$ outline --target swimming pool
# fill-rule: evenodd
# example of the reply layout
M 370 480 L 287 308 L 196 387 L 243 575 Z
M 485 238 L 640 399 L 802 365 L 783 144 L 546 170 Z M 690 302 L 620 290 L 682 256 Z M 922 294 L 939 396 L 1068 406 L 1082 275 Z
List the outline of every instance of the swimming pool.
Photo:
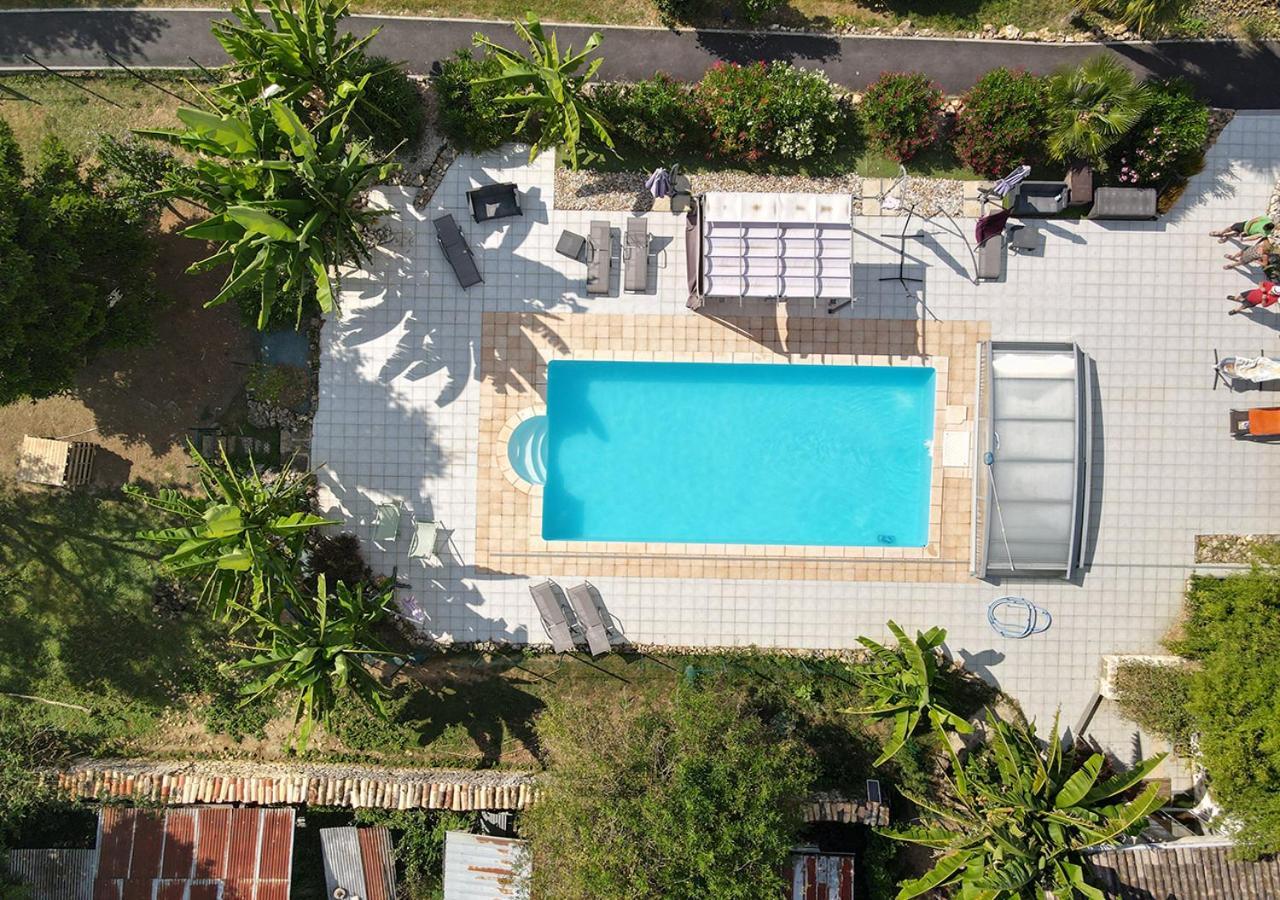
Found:
M 934 426 L 935 370 L 923 367 L 623 362 L 552 360 L 547 370 L 547 470 L 542 513 L 542 535 L 545 540 L 920 547 L 927 544 Z

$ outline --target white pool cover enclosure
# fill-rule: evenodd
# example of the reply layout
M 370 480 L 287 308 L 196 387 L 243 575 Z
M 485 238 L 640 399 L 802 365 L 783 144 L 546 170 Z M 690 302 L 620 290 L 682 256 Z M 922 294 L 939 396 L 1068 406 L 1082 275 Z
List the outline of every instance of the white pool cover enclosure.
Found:
M 852 231 L 852 196 L 845 194 L 759 193 L 712 192 L 696 197 L 690 212 L 688 242 L 690 307 L 698 308 L 703 298 L 834 299 L 851 297 Z
M 1088 357 L 1073 343 L 982 342 L 978 349 L 978 411 L 974 466 L 972 569 L 975 576 L 1057 575 L 1069 579 L 1080 569 L 1088 540 L 1092 470 L 1092 386 Z

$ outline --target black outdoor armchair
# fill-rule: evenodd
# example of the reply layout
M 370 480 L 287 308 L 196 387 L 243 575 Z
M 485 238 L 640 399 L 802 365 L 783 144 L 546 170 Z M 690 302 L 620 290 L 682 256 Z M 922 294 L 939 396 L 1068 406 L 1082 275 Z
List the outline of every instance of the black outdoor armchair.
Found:
M 478 223 L 490 220 L 523 215 L 517 185 L 513 183 L 499 183 L 482 186 L 468 191 L 466 195 L 472 211 L 474 221 Z

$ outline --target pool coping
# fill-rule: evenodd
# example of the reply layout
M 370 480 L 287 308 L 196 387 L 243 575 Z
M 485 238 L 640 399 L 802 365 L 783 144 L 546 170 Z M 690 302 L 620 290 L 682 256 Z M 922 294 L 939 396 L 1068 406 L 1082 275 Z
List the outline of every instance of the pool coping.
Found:
M 961 517 L 957 497 L 947 501 L 947 486 L 969 492 L 971 473 L 944 466 L 943 444 L 946 433 L 971 424 L 972 386 L 961 391 L 967 403 L 955 403 L 951 374 L 955 354 L 835 352 L 856 351 L 864 332 L 875 335 L 880 320 L 827 320 L 822 335 L 812 338 L 824 352 L 809 352 L 802 337 L 798 352 L 773 347 L 726 328 L 723 322 L 692 316 L 592 316 L 589 322 L 539 313 L 485 313 L 481 357 L 481 432 L 478 451 L 477 567 L 492 572 L 519 572 L 571 564 L 581 574 L 598 576 L 649 571 L 698 577 L 695 568 L 710 577 L 766 577 L 755 573 L 814 566 L 836 580 L 876 573 L 840 573 L 848 565 L 892 567 L 898 564 L 941 564 L 953 570 L 957 545 L 968 543 L 968 506 Z M 936 372 L 928 540 L 924 547 L 728 544 L 545 540 L 541 537 L 543 488 L 517 477 L 508 460 L 506 442 L 519 422 L 546 412 L 546 365 L 557 359 L 616 361 L 932 367 Z M 848 337 L 847 347 L 828 346 L 827 330 Z M 962 523 L 965 533 L 943 535 Z M 894 328 L 917 324 L 893 321 Z M 933 326 L 935 332 L 948 328 L 945 323 Z

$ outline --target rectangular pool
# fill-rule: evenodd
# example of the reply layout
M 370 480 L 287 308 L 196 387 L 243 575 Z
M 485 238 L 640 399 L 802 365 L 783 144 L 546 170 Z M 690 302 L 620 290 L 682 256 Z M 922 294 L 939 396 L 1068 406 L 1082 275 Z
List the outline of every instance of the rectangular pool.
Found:
M 927 543 L 936 375 L 933 368 L 772 364 L 660 363 L 553 360 L 548 366 L 548 468 L 542 509 L 542 533 L 545 540 L 922 547 Z

